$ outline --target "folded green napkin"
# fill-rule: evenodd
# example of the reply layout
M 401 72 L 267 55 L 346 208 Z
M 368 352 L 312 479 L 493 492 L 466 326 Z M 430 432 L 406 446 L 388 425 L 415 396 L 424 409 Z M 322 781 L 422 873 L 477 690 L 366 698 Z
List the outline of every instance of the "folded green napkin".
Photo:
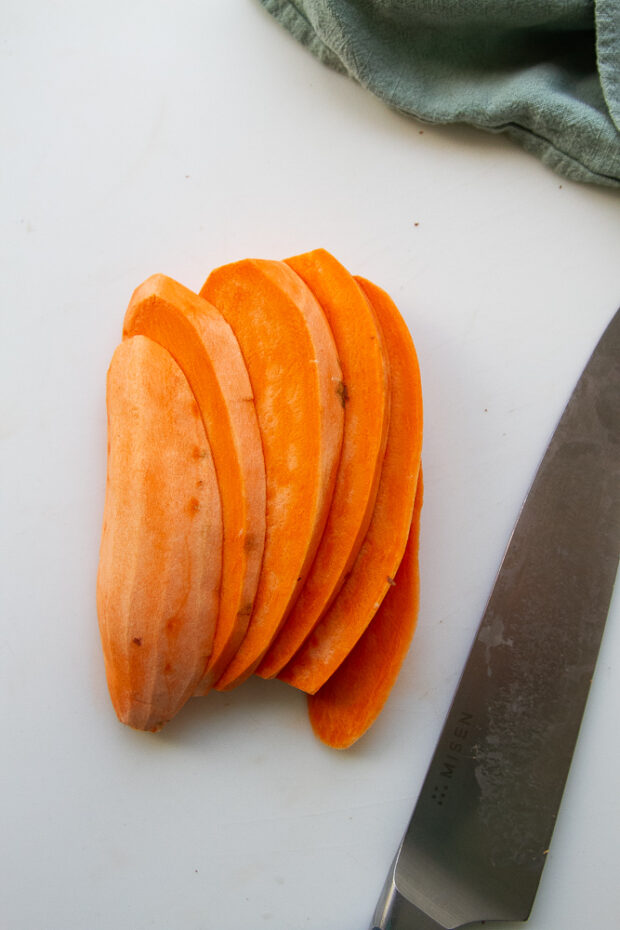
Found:
M 437 123 L 462 122 L 493 132 L 504 132 L 557 171 L 574 180 L 620 187 L 620 0 L 451 0 L 261 0 L 264 6 L 324 63 L 354 78 L 393 108 L 422 120 Z

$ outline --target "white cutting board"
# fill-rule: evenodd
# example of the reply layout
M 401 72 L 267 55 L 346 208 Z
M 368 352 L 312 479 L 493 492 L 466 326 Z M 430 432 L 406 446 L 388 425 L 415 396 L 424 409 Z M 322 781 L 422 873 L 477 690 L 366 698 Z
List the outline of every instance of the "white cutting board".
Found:
M 13 930 L 364 930 L 396 846 L 406 825 L 513 522 L 549 436 L 593 345 L 620 301 L 620 200 L 617 193 L 564 181 L 507 141 L 461 128 L 430 128 L 396 116 L 351 82 L 328 71 L 292 40 L 253 0 L 84 3 L 5 0 L 0 55 L 2 130 L 1 178 L 2 526 L 0 665 L 3 752 L 0 812 L 0 928 Z M 320 246 L 330 249 L 349 269 L 375 280 L 395 297 L 416 340 L 424 382 L 426 499 L 422 531 L 422 605 L 415 642 L 382 718 L 354 750 L 341 754 L 323 747 L 309 731 L 303 695 L 277 682 L 252 681 L 235 692 L 195 701 L 158 736 L 135 733 L 117 723 L 107 696 L 97 634 L 94 589 L 105 475 L 105 373 L 132 289 L 151 273 L 162 272 L 198 289 L 212 266 L 248 256 L 276 258 Z M 618 912 L 620 605 L 616 597 L 555 837 L 529 926 L 533 930 L 614 927 Z

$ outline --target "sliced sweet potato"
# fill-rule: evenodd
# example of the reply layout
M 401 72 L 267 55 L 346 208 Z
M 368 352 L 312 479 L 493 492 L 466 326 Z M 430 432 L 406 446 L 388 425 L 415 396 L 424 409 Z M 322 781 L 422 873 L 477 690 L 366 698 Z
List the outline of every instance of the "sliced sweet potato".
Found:
M 142 335 L 124 341 L 115 352 L 109 369 L 107 385 L 108 427 L 108 467 L 104 519 L 97 584 L 97 606 L 109 691 L 119 720 L 137 729 L 157 730 L 179 710 L 195 690 L 211 654 L 218 613 L 222 555 L 222 520 L 218 485 L 210 449 L 193 394 L 179 366 L 165 349 Z
M 410 645 L 416 626 L 419 604 L 419 570 L 418 561 L 420 518 L 423 495 L 422 472 L 420 472 L 416 494 L 413 518 L 405 551 L 394 581 L 377 612 L 353 649 L 333 674 L 315 694 L 308 696 L 308 710 L 312 728 L 321 741 L 333 748 L 340 749 L 348 748 L 365 733 L 378 717 L 395 683 Z
M 342 378 L 333 337 L 319 304 L 302 280 L 283 262 L 246 260 L 216 269 L 208 278 L 200 294 L 217 307 L 232 328 L 239 343 L 252 385 L 263 447 L 267 486 L 267 520 L 263 563 L 253 611 L 245 637 L 216 686 L 220 690 L 236 686 L 253 672 L 285 619 L 305 580 L 325 525 L 339 459 L 343 427 Z
M 343 443 L 334 492 L 324 533 L 304 586 L 284 624 L 256 671 L 262 677 L 273 678 L 293 656 L 333 601 L 354 561 L 367 530 L 374 507 L 386 442 L 389 419 L 389 368 L 382 335 L 374 314 L 359 285 L 344 267 L 324 249 L 286 259 L 288 265 L 300 276 L 316 297 L 325 314 L 333 334 L 342 371 L 344 386 L 341 398 L 345 413 Z
M 133 294 L 124 320 L 124 335 L 145 334 L 168 350 L 183 372 L 194 394 L 212 451 L 221 497 L 224 533 L 220 606 L 211 658 L 197 689 L 198 694 L 206 693 L 234 655 L 247 629 L 257 587 L 263 552 L 265 528 L 265 472 L 261 441 L 250 382 L 239 346 L 230 327 L 219 312 L 205 300 L 166 276 L 155 275 L 143 283 Z
M 278 675 L 280 679 L 311 694 L 316 692 L 335 671 L 352 649 L 374 616 L 391 585 L 403 555 L 411 523 L 422 448 L 422 398 L 420 376 L 415 348 L 404 320 L 387 294 L 371 282 L 356 277 L 374 310 L 382 330 L 390 364 L 391 388 L 391 410 L 387 446 L 383 462 L 375 506 L 368 530 L 354 564 L 337 597 L 293 658 Z

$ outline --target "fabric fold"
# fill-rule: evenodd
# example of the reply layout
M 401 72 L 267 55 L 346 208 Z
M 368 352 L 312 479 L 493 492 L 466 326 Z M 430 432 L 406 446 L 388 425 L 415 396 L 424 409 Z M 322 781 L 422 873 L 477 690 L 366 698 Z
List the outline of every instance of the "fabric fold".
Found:
M 595 14 L 598 68 L 604 97 L 611 117 L 617 130 L 620 130 L 620 3 L 616 0 L 596 0 L 595 7 Z
M 487 131 L 506 134 L 554 170 L 571 179 L 618 187 L 620 178 L 620 0 L 597 0 L 595 7 L 589 0 L 523 0 L 518 4 L 507 4 L 500 0 L 280 0 L 261 0 L 266 9 L 324 64 L 354 79 L 397 111 L 430 123 L 465 123 Z

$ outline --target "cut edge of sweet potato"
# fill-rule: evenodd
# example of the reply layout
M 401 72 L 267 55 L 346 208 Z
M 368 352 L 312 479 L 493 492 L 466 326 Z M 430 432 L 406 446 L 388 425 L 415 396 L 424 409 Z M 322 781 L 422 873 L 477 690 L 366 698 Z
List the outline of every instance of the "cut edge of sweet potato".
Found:
M 353 564 L 369 526 L 375 503 L 388 433 L 390 400 L 389 364 L 382 334 L 374 313 L 359 285 L 339 261 L 324 249 L 317 250 L 290 258 L 285 261 L 311 290 L 322 308 L 333 335 L 342 371 L 343 386 L 344 429 L 342 447 L 329 514 L 315 557 L 303 587 L 284 624 L 256 670 L 256 674 L 266 678 L 275 677 L 298 650 L 335 598 Z
M 216 685 L 220 691 L 235 687 L 252 674 L 278 632 L 301 589 L 313 559 L 327 519 L 341 449 L 344 413 L 341 401 L 342 376 L 331 331 L 319 304 L 301 279 L 283 262 L 250 259 L 220 267 L 210 274 L 200 293 L 223 313 L 239 342 L 252 384 L 264 455 L 267 489 L 267 520 L 262 569 L 249 626 L 238 650 Z
M 183 372 L 193 392 L 212 451 L 221 497 L 224 534 L 220 606 L 212 654 L 195 692 L 200 695 L 208 692 L 235 654 L 246 632 L 253 606 L 261 567 L 265 533 L 266 491 L 263 453 L 251 386 L 240 348 L 230 327 L 216 308 L 207 301 L 167 276 L 154 274 L 135 290 L 125 316 L 123 336 L 143 334 L 163 346 L 173 357 Z
M 308 714 L 315 735 L 325 744 L 336 749 L 348 749 L 365 734 L 381 713 L 398 677 L 412 640 L 417 623 L 420 597 L 419 554 L 420 519 L 423 500 L 423 477 L 420 468 L 412 522 L 405 551 L 392 585 L 376 614 L 352 650 L 335 672 L 315 694 L 308 696 Z
M 374 616 L 390 587 L 403 555 L 411 523 L 422 448 L 422 396 L 420 374 L 415 348 L 406 324 L 389 295 L 371 282 L 355 276 L 373 307 L 382 330 L 390 363 L 392 397 L 388 437 L 374 510 L 366 536 L 348 576 L 334 601 L 289 663 L 278 673 L 278 678 L 310 694 L 315 693 L 343 662 Z

